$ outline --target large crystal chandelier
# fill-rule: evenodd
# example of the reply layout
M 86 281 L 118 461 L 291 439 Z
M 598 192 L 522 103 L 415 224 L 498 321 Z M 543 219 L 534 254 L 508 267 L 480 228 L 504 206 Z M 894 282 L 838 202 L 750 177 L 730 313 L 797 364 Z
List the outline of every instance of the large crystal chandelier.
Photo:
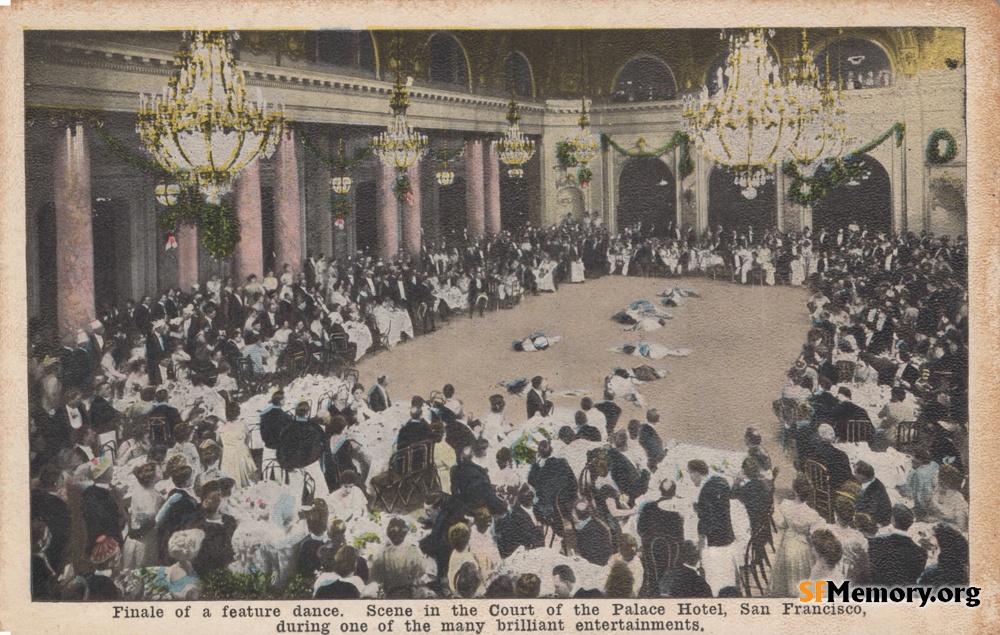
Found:
M 568 146 L 571 159 L 585 166 L 600 152 L 600 141 L 590 132 L 590 123 L 586 108 L 586 101 L 584 97 L 581 101 L 581 114 L 578 121 L 579 130 L 575 136 L 568 140 Z
M 772 178 L 775 166 L 787 156 L 799 132 L 798 123 L 791 113 L 794 109 L 793 99 L 781 80 L 777 62 L 768 52 L 767 37 L 762 29 L 753 29 L 744 34 L 730 36 L 730 49 L 720 89 L 711 96 L 706 85 L 698 97 L 685 98 L 683 113 L 686 131 L 701 151 L 713 162 L 728 167 L 734 175 L 734 183 L 743 188 L 744 197 L 754 198 L 758 188 Z
M 524 175 L 523 165 L 533 157 L 535 152 L 535 143 L 523 134 L 519 126 L 520 116 L 513 89 L 506 118 L 508 123 L 504 136 L 500 140 L 495 142 L 500 161 L 509 166 L 508 173 L 509 177 L 520 178 Z
M 393 114 L 386 130 L 373 138 L 372 145 L 374 151 L 382 163 L 395 170 L 401 175 L 411 166 L 417 162 L 428 147 L 427 135 L 420 134 L 408 126 L 406 112 L 409 105 L 409 98 L 406 86 L 403 81 L 400 73 L 397 69 L 397 75 L 390 102 L 390 106 Z
M 236 68 L 229 46 L 228 35 L 225 31 L 194 31 L 187 50 L 176 54 L 177 75 L 171 77 L 162 94 L 149 97 L 140 94 L 137 130 L 148 151 L 161 166 L 174 174 L 179 182 L 199 189 L 209 203 L 217 203 L 229 192 L 237 174 L 258 156 L 271 156 L 277 144 L 283 127 L 283 113 L 269 111 L 263 99 L 253 102 L 247 99 L 243 72 Z
M 792 115 L 796 121 L 798 133 L 790 151 L 800 173 L 807 178 L 811 178 L 819 167 L 828 161 L 840 159 L 852 144 L 848 136 L 845 112 L 841 102 L 840 88 L 832 83 L 830 79 L 828 55 L 826 73 L 822 80 L 816 67 L 813 54 L 809 49 L 805 33 L 803 29 L 802 51 L 795 59 L 790 71 L 788 85 L 790 100 L 793 106 Z

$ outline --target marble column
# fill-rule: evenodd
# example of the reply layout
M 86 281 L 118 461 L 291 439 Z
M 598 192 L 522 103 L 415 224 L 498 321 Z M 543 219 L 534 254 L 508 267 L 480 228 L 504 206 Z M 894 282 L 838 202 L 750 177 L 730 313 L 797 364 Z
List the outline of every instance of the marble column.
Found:
M 177 243 L 178 275 L 178 280 L 177 284 L 181 291 L 189 292 L 194 284 L 198 283 L 199 279 L 198 259 L 199 245 L 197 228 L 189 224 L 181 224 L 175 235 Z
M 384 260 L 390 260 L 394 259 L 399 249 L 398 202 L 393 191 L 393 184 L 396 178 L 396 171 L 379 162 L 376 197 L 379 256 Z
M 275 152 L 274 164 L 275 170 L 274 193 L 275 221 L 275 274 L 280 275 L 285 264 L 289 265 L 293 273 L 300 270 L 303 262 L 299 173 L 294 131 L 286 130 Z
M 55 140 L 53 184 L 56 222 L 57 314 L 59 333 L 65 335 L 85 326 L 95 314 L 93 244 L 90 158 L 84 124 L 75 124 L 59 132 Z
M 487 235 L 492 236 L 499 234 L 501 230 L 500 180 L 500 166 L 499 157 L 495 145 L 491 143 L 486 153 L 485 198 L 485 228 Z
M 410 201 L 399 204 L 402 211 L 403 238 L 404 242 L 403 248 L 405 254 L 408 259 L 414 258 L 419 259 L 422 241 L 422 219 L 421 210 L 422 204 L 420 167 L 422 162 L 417 162 L 408 169 L 407 174 L 412 186 L 412 193 Z
M 236 189 L 236 200 L 237 216 L 240 223 L 240 240 L 237 244 L 234 256 L 235 270 L 235 284 L 242 285 L 250 274 L 256 274 L 259 281 L 263 276 L 263 246 L 261 200 L 260 171 L 259 161 L 255 160 L 245 168 L 237 178 Z
M 466 179 L 466 197 L 467 231 L 469 240 L 476 240 L 483 236 L 485 229 L 485 208 L 484 185 L 483 150 L 482 141 L 477 139 L 469 142 L 465 153 Z

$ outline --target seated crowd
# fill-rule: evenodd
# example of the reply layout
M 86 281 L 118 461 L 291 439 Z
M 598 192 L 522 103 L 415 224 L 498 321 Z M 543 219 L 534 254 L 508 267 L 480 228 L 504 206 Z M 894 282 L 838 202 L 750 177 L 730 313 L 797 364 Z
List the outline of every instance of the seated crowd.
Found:
M 301 274 L 250 276 L 243 288 L 218 279 L 184 294 L 175 290 L 96 319 L 60 350 L 33 331 L 30 371 L 32 586 L 35 599 L 185 599 L 223 597 L 236 575 L 264 578 L 268 592 L 290 598 L 425 597 L 722 597 L 753 594 L 796 597 L 798 580 L 817 577 L 883 584 L 956 584 L 968 578 L 967 425 L 968 302 L 964 243 L 926 235 L 877 235 L 857 228 L 796 234 L 712 231 L 652 237 L 635 230 L 612 236 L 600 226 L 566 222 L 547 230 L 533 229 L 424 253 L 419 261 L 384 263 L 363 256 L 344 262 L 309 257 Z M 344 368 L 373 348 L 432 330 L 450 314 L 502 306 L 522 291 L 544 291 L 577 278 L 581 262 L 587 276 L 714 273 L 719 267 L 737 282 L 812 284 L 812 327 L 775 408 L 784 449 L 795 453 L 791 497 L 774 488 L 775 469 L 756 428 L 746 430 L 747 449 L 735 472 L 694 453 L 675 472 L 657 411 L 624 422 L 613 391 L 563 413 L 552 405 L 544 377 L 534 377 L 525 395 L 524 417 L 511 412 L 503 395 L 491 396 L 487 415 L 475 419 L 447 384 L 440 393 L 394 404 L 385 375 L 367 390 Z M 328 396 L 321 404 L 301 399 L 286 413 L 283 389 L 263 394 L 264 385 L 310 372 L 327 372 Z M 881 469 L 902 456 L 910 467 L 902 479 Z M 400 500 L 421 512 L 394 514 Z M 297 350 L 305 370 L 289 362 Z

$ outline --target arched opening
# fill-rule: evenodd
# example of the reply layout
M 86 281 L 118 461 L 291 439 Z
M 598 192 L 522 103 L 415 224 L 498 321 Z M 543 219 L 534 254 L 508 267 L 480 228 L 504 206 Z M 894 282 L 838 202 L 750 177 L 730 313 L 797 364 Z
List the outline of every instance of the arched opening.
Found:
M 371 254 L 377 253 L 378 245 L 377 198 L 377 187 L 375 181 L 365 181 L 355 185 L 355 216 L 354 220 L 356 249 Z
M 504 88 L 509 89 L 513 86 L 514 94 L 519 97 L 534 98 L 534 85 L 533 76 L 530 64 L 526 56 L 519 51 L 512 51 L 506 58 L 504 64 Z
M 825 80 L 828 71 L 833 82 L 837 82 L 846 90 L 865 89 L 891 86 L 893 78 L 890 60 L 886 52 L 877 44 L 869 40 L 850 38 L 835 42 L 819 53 L 816 57 L 816 63 L 821 79 Z
M 728 85 L 728 79 L 725 75 L 725 70 L 728 63 L 729 51 L 727 50 L 715 58 L 709 67 L 706 75 L 705 84 L 708 88 L 710 94 L 714 94 L 720 89 L 725 89 Z M 772 62 L 780 66 L 777 56 L 772 47 L 768 44 L 769 56 Z
M 673 99 L 676 95 L 676 83 L 672 72 L 668 65 L 659 58 L 652 55 L 643 55 L 626 63 L 618 73 L 612 92 L 612 102 L 660 101 Z
M 131 297 L 130 236 L 130 209 L 127 200 L 98 197 L 92 202 L 93 263 L 94 271 L 94 293 L 95 309 L 99 314 L 107 311 L 119 302 Z
M 377 61 L 373 39 L 370 31 L 324 30 L 309 32 L 307 36 L 307 47 L 315 62 L 322 64 L 334 66 L 344 69 L 351 69 L 370 73 L 373 77 L 377 72 Z
M 717 165 L 713 168 L 709 181 L 709 199 L 708 222 L 713 229 L 720 225 L 727 230 L 735 230 L 743 234 L 750 226 L 758 230 L 776 227 L 777 217 L 777 193 L 775 183 L 773 179 L 756 189 L 756 196 L 752 199 L 745 198 L 741 186 L 734 183 L 734 177 L 728 169 Z
M 461 244 L 463 234 L 468 224 L 467 211 L 466 184 L 462 175 L 456 175 L 453 184 L 446 186 L 438 186 L 440 236 L 451 244 L 454 240 Z
M 852 222 L 872 231 L 891 231 L 893 223 L 892 194 L 889 174 L 881 164 L 867 155 L 861 155 L 853 160 L 861 163 L 866 170 L 865 176 L 843 183 L 831 190 L 813 205 L 813 223 L 817 229 L 825 228 L 829 230 L 844 228 Z
M 671 222 L 676 220 L 676 185 L 674 176 L 668 166 L 658 157 L 639 157 L 627 159 L 619 176 L 619 190 L 617 214 L 617 225 L 619 230 L 625 230 L 639 226 L 643 232 L 650 231 L 656 234 L 665 234 Z
M 457 85 L 467 90 L 470 86 L 469 82 L 470 72 L 464 49 L 453 35 L 446 33 L 435 33 L 430 39 L 428 44 L 429 58 L 429 79 L 434 82 Z
M 501 229 L 507 231 L 517 231 L 527 226 L 530 220 L 530 183 L 527 174 L 521 178 L 513 178 L 506 176 L 505 171 L 501 168 L 504 173 L 500 180 L 501 218 Z

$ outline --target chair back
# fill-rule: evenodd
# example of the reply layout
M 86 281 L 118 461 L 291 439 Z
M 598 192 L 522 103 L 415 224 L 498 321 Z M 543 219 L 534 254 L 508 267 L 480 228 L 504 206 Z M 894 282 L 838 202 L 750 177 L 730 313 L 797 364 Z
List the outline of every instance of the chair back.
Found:
M 263 480 L 269 480 L 281 483 L 287 483 L 288 479 L 288 475 L 276 459 L 270 459 L 262 466 L 262 476 Z
M 897 449 L 915 446 L 919 443 L 919 430 L 917 421 L 903 421 L 898 424 L 896 428 L 896 437 L 895 441 Z
M 153 445 L 166 443 L 169 439 L 170 435 L 170 431 L 166 417 L 157 415 L 158 416 L 150 416 L 148 422 L 150 438 Z
M 872 425 L 870 421 L 861 419 L 855 420 L 848 420 L 846 430 L 846 440 L 850 443 L 857 443 L 868 442 L 872 436 Z
M 841 360 L 836 362 L 836 366 L 838 373 L 839 383 L 843 384 L 852 382 L 856 368 L 856 363 L 848 360 Z
M 117 456 L 117 443 L 113 438 L 104 443 L 101 447 L 101 455 L 110 454 L 113 462 L 116 462 Z
M 830 522 L 833 522 L 832 495 L 828 471 L 826 467 L 820 463 L 812 459 L 807 459 L 803 465 L 803 469 L 813 488 L 812 501 L 814 507 L 818 513 Z
M 659 534 L 652 537 L 647 543 L 643 552 L 643 567 L 652 572 L 657 583 L 661 580 L 666 571 L 673 567 L 678 560 L 680 548 L 676 540 L 665 534 Z

